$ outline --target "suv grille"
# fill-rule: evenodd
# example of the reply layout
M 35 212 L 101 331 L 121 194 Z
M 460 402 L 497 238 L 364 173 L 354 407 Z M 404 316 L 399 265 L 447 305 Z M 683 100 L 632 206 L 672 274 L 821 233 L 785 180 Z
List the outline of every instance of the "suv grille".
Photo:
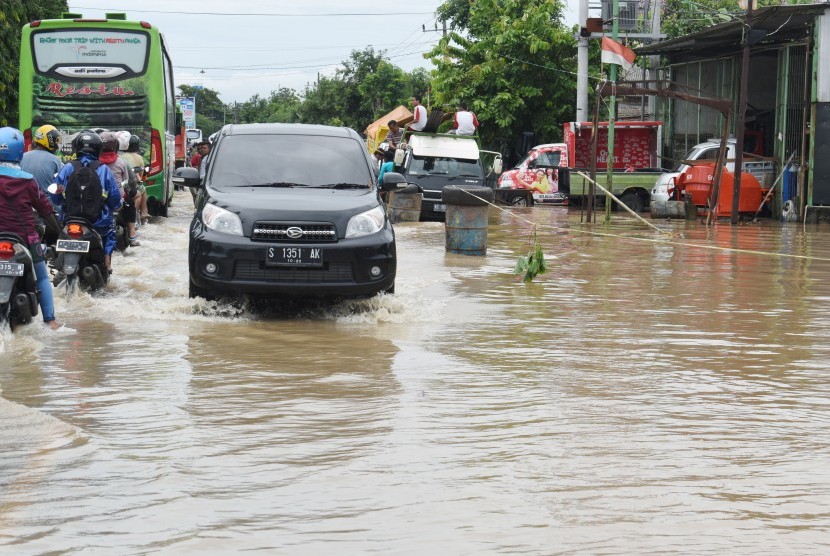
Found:
M 255 222 L 250 239 L 255 240 L 276 242 L 309 243 L 332 243 L 337 241 L 335 226 L 330 223 L 287 223 L 265 222 Z
M 269 267 L 260 262 L 250 261 L 237 261 L 234 278 L 238 280 L 250 280 L 271 282 L 300 283 L 339 282 L 353 282 L 352 264 L 345 262 L 327 262 L 323 268 Z

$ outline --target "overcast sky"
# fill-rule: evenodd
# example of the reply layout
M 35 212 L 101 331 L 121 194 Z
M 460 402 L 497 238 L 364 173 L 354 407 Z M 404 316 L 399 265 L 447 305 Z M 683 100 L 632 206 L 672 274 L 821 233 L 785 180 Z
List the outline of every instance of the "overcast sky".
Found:
M 173 62 L 176 84 L 202 85 L 218 91 L 223 102 L 245 101 L 255 94 L 267 97 L 270 92 L 281 87 L 293 88 L 300 92 L 320 74 L 328 77 L 355 50 L 361 50 L 370 45 L 377 50 L 384 50 L 392 63 L 408 71 L 417 67 L 432 68 L 431 63 L 422 56 L 441 36 L 434 30 L 436 23 L 434 12 L 443 0 L 290 0 L 145 0 L 130 2 L 131 10 L 121 0 L 69 0 L 70 11 L 90 17 L 102 17 L 105 12 L 125 12 L 129 20 L 144 20 L 156 26 L 163 32 Z M 570 0 L 570 9 L 566 17 L 570 25 L 575 20 L 576 0 Z M 423 33 L 422 26 L 434 31 Z

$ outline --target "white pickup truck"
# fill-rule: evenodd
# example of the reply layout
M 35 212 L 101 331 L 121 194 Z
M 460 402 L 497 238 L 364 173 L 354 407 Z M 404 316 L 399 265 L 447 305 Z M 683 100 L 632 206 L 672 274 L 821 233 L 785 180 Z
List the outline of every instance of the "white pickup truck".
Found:
M 671 182 L 689 168 L 688 164 L 680 163 L 670 171 L 660 174 L 651 193 L 651 201 L 668 201 L 668 187 Z M 762 187 L 769 187 L 774 176 L 775 169 L 773 161 L 761 161 L 745 158 L 743 164 L 743 170 L 752 174 L 758 180 Z M 708 161 L 712 163 L 716 161 L 720 147 L 720 139 L 711 139 L 705 142 L 695 145 L 683 159 L 685 161 Z M 727 140 L 726 168 L 730 171 L 734 171 L 734 164 L 736 139 L 732 138 Z

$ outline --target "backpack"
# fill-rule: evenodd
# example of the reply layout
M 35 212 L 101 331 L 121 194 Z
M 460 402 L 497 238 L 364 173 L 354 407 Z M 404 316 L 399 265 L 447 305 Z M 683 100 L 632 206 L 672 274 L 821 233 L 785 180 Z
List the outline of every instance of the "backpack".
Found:
M 84 166 L 82 162 L 76 160 L 71 162 L 73 170 L 67 181 L 65 192 L 64 212 L 66 216 L 83 218 L 91 224 L 95 223 L 100 217 L 104 202 L 102 182 L 96 171 L 102 165 L 97 161 L 91 161 L 88 166 Z

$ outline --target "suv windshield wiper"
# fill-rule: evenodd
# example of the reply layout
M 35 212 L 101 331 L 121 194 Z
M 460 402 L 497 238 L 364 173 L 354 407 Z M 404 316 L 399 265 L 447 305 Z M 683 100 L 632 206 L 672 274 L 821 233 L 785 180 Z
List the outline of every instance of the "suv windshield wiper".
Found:
M 365 184 L 358 184 L 346 182 L 342 182 L 344 183 L 325 184 L 314 187 L 324 188 L 339 189 L 368 189 L 369 186 Z
M 300 187 L 304 187 L 307 185 L 298 183 L 286 182 L 270 182 L 272 183 L 267 183 L 250 185 L 250 187 L 272 187 L 283 188 Z

